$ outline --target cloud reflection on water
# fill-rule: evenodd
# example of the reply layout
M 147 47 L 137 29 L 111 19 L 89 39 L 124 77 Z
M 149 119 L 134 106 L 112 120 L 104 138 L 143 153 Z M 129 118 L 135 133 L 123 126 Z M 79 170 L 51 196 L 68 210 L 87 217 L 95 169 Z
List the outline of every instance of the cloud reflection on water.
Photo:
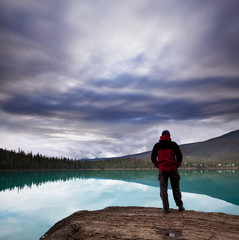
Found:
M 39 238 L 46 231 L 56 222 L 76 211 L 83 210 L 93 210 L 102 209 L 109 206 L 133 206 L 156 207 L 162 207 L 161 201 L 159 197 L 159 188 L 136 183 L 114 180 L 92 179 L 74 179 L 76 180 L 51 182 L 39 186 L 25 187 L 19 192 L 17 189 L 0 192 L 0 239 L 22 239 L 27 240 Z M 219 212 L 223 212 L 233 214 L 239 214 L 239 206 L 214 198 L 205 195 L 188 193 L 183 193 L 183 198 L 186 208 L 191 210 Z M 169 190 L 169 200 L 171 208 L 176 208 L 175 204 L 173 200 L 171 190 Z

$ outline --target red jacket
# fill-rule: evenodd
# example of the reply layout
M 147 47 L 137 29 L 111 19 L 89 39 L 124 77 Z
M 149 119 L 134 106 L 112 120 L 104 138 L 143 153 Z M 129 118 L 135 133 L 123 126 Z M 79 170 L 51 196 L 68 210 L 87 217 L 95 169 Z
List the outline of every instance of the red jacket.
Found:
M 172 141 L 169 135 L 162 135 L 159 142 L 154 145 L 151 156 L 151 159 L 156 168 L 158 168 L 162 171 L 172 171 L 176 169 L 181 166 L 183 156 L 179 146 L 178 145 L 178 144 Z

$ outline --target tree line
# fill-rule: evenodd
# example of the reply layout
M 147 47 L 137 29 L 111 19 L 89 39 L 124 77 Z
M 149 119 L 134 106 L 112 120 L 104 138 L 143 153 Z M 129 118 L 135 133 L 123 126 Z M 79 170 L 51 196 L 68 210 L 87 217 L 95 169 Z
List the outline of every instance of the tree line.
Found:
M 62 157 L 61 158 L 53 157 L 49 157 L 39 154 L 25 153 L 23 150 L 19 149 L 18 152 L 14 151 L 10 151 L 5 149 L 0 149 L 0 169 L 3 170 L 53 170 L 74 169 L 78 170 L 93 169 L 98 169 L 102 170 L 107 169 L 154 169 L 154 167 L 150 160 L 151 159 L 141 159 L 132 157 L 110 158 L 105 159 L 101 160 L 79 160 Z M 239 167 L 239 161 L 226 161 L 228 160 L 220 161 L 201 161 L 189 158 L 189 159 L 186 158 L 183 162 L 182 168 L 195 168 L 199 169 L 208 168 L 232 168 Z
M 62 158 L 50 157 L 45 156 L 38 153 L 36 154 L 32 154 L 32 152 L 26 153 L 22 150 L 18 148 L 18 152 L 12 150 L 12 151 L 0 148 L 0 169 L 9 169 L 13 170 L 30 169 L 57 169 L 72 168 L 76 165 L 77 167 L 77 162 L 72 159 L 67 158 L 63 157 Z
M 139 168 L 152 168 L 151 162 L 147 160 L 141 160 L 132 158 L 115 158 L 103 160 L 94 161 L 90 160 L 79 160 L 62 157 L 61 158 L 53 157 L 49 157 L 39 154 L 25 153 L 23 150 L 19 149 L 18 152 L 14 151 L 10 151 L 5 149 L 0 149 L 0 169 L 4 170 L 37 170 L 66 169 L 116 169 L 118 168 L 123 169 L 128 168 L 132 169 Z

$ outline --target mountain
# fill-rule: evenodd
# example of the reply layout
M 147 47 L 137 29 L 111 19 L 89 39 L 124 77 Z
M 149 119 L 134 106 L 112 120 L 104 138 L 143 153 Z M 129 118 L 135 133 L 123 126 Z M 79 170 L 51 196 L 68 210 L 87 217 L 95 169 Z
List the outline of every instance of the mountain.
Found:
M 141 153 L 137 154 L 124 156 L 115 158 L 95 159 L 76 161 L 72 159 L 61 158 L 61 159 L 43 156 L 39 154 L 34 155 L 31 153 L 26 153 L 20 149 L 18 152 L 5 150 L 0 148 L 0 170 L 12 169 L 16 170 L 31 169 L 101 169 L 143 169 L 154 168 L 150 160 L 151 151 Z M 208 141 L 180 145 L 184 156 L 183 163 L 183 167 L 188 168 L 201 168 L 224 167 L 239 167 L 239 130 L 225 134 L 219 137 L 207 140 Z
M 206 141 L 179 145 L 182 151 L 184 156 L 184 161 L 234 161 L 239 160 L 239 130 L 234 131 L 215 138 L 210 139 Z M 127 156 L 129 158 L 146 159 L 150 160 L 151 151 L 141 153 Z
M 187 144 L 182 145 L 180 146 L 183 152 L 186 159 L 192 159 L 199 160 L 197 159 L 206 160 L 210 160 L 214 161 L 219 160 L 239 160 L 239 130 L 234 131 L 221 136 L 202 142 Z

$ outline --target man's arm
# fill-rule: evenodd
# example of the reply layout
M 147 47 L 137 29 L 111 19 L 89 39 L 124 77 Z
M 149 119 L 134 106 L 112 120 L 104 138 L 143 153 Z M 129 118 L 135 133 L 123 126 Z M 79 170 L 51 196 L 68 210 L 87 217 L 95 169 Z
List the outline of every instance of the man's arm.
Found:
M 155 167 L 158 168 L 158 164 L 157 157 L 158 157 L 157 148 L 156 144 L 155 144 L 152 151 L 151 156 L 151 160 Z
M 177 166 L 180 167 L 182 163 L 183 157 L 182 151 L 181 150 L 177 143 L 175 143 L 175 147 L 176 145 L 175 150 L 175 157 L 176 155 Z

